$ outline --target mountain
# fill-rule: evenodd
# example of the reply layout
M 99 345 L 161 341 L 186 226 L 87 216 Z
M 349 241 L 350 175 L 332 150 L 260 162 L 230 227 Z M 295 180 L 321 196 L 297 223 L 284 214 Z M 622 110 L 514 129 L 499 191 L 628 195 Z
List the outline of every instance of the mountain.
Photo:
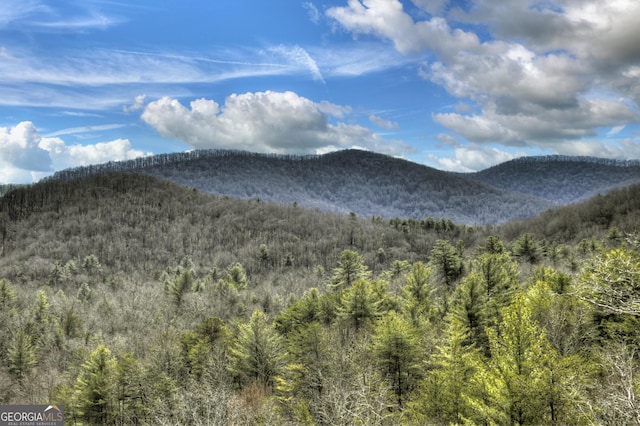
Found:
M 464 174 L 465 177 L 505 190 L 533 196 L 566 204 L 587 199 L 599 194 L 604 194 L 612 189 L 640 182 L 640 161 L 636 160 L 624 161 L 590 157 L 560 156 L 524 157 L 505 162 L 476 173 Z
M 142 173 L 169 180 L 211 194 L 241 199 L 256 199 L 284 204 L 293 204 L 325 211 L 389 218 L 409 218 L 419 220 L 425 218 L 446 219 L 463 224 L 497 224 L 536 216 L 547 209 L 580 200 L 640 181 L 640 161 L 623 162 L 586 157 L 527 157 L 510 161 L 476 173 L 468 174 L 445 172 L 409 161 L 367 151 L 345 150 L 318 156 L 285 156 L 221 150 L 207 150 L 153 156 L 134 160 L 66 170 L 55 174 L 53 179 L 67 180 L 99 173 L 122 171 Z
M 457 223 L 472 224 L 500 223 L 533 216 L 558 204 L 529 195 L 510 192 L 459 175 L 438 170 L 401 159 L 360 150 L 345 150 L 318 156 L 288 156 L 257 154 L 235 151 L 195 151 L 187 153 L 162 155 L 123 162 L 66 170 L 55 174 L 53 179 L 70 179 L 112 171 L 131 171 L 150 175 L 195 188 L 206 193 L 242 199 L 257 199 L 285 204 L 292 204 L 340 213 L 354 212 L 358 215 L 420 219 L 431 217 L 437 219 L 446 218 Z

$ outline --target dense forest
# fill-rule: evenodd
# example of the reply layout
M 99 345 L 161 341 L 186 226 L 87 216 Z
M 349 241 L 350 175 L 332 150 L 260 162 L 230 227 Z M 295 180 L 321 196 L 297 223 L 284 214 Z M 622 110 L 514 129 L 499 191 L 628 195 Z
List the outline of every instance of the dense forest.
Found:
M 66 180 L 90 176 L 97 173 L 132 172 L 148 174 L 216 195 L 242 199 L 257 199 L 285 204 L 297 203 L 301 206 L 342 213 L 353 212 L 362 216 L 402 217 L 420 220 L 429 216 L 468 225 L 497 224 L 536 216 L 551 207 L 587 199 L 615 188 L 640 182 L 640 162 L 611 160 L 588 157 L 551 156 L 522 158 L 506 162 L 480 172 L 463 174 L 446 172 L 401 159 L 367 151 L 347 150 L 320 155 L 303 156 L 262 154 L 224 150 L 197 150 L 188 152 L 156 155 L 123 162 L 116 162 L 64 170 L 56 173 L 51 179 Z
M 103 172 L 121 171 L 142 173 L 165 179 L 215 195 L 243 199 L 256 199 L 284 204 L 296 203 L 302 207 L 347 214 L 353 212 L 361 216 L 377 215 L 387 218 L 399 217 L 417 219 L 428 217 L 452 220 L 457 223 L 472 224 L 500 223 L 534 216 L 558 203 L 529 195 L 510 192 L 453 173 L 449 173 L 404 160 L 366 151 L 350 150 L 334 152 L 320 156 L 289 156 L 260 154 L 237 151 L 209 150 L 156 156 L 127 161 L 66 170 L 56 173 L 53 179 L 68 180 Z
M 574 205 L 554 208 L 534 218 L 500 225 L 468 226 L 443 218 L 385 218 L 380 215 L 338 214 L 299 205 L 217 196 L 142 174 L 99 173 L 67 180 L 56 179 L 10 190 L 0 200 L 0 404 L 63 403 L 68 424 L 147 425 L 391 425 L 460 424 L 497 425 L 636 424 L 640 422 L 639 336 L 640 302 L 640 185 L 628 186 Z
M 616 187 L 624 187 L 634 183 L 640 183 L 640 160 L 616 160 L 592 157 L 560 156 L 536 156 L 517 158 L 478 172 L 464 175 L 470 178 L 496 187 L 505 190 L 517 192 L 564 203 L 571 203 L 587 199 L 599 194 L 603 194 Z

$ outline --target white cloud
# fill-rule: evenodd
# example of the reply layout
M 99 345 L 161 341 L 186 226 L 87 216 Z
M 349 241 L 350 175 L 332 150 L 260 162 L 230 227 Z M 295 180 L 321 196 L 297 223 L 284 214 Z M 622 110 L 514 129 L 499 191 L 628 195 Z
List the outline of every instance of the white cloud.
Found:
M 372 114 L 369 116 L 369 120 L 374 124 L 379 127 L 386 129 L 395 129 L 399 127 L 399 124 L 396 122 L 390 121 L 376 115 Z
M 126 106 L 123 108 L 124 112 L 128 113 L 138 111 L 143 109 L 144 107 L 144 103 L 146 98 L 146 94 L 141 94 L 137 96 L 136 96 L 134 100 L 133 104 Z
M 453 146 L 454 157 L 438 157 L 433 154 L 428 155 L 428 159 L 437 168 L 444 170 L 459 172 L 472 172 L 481 170 L 512 159 L 516 156 L 512 154 L 494 147 L 484 145 L 472 144 L 463 145 L 455 141 L 448 135 L 439 135 L 439 139 L 446 140 L 447 145 Z
M 126 127 L 126 125 L 122 124 L 105 124 L 107 125 L 102 125 L 86 126 L 63 129 L 52 132 L 45 135 L 47 137 L 55 137 L 65 135 L 79 135 L 97 132 L 116 129 Z
M 40 147 L 48 152 L 50 156 L 55 170 L 59 170 L 71 167 L 83 166 L 93 164 L 98 164 L 113 161 L 128 160 L 151 154 L 139 150 L 133 149 L 129 140 L 125 139 L 117 139 L 109 142 L 105 142 L 88 145 L 67 145 L 61 140 L 57 138 L 46 138 L 41 141 Z
M 33 123 L 24 121 L 11 128 L 0 127 L 0 181 L 11 182 L 29 182 L 37 177 L 42 177 L 55 171 L 66 168 L 112 161 L 126 160 L 150 154 L 132 148 L 130 142 L 125 139 L 118 139 L 113 141 L 87 145 L 68 145 L 61 139 L 57 137 L 42 137 L 37 130 Z
M 640 2 L 633 0 L 559 0 L 532 4 L 531 0 L 474 0 L 463 10 L 444 1 L 412 0 L 414 5 L 432 14 L 426 19 L 420 14 L 411 15 L 399 0 L 349 0 L 347 6 L 329 8 L 326 14 L 355 35 L 368 34 L 391 41 L 397 51 L 405 55 L 428 54 L 429 62 L 422 65 L 420 73 L 423 77 L 442 86 L 452 95 L 462 100 L 469 100 L 481 110 L 475 114 L 447 113 L 433 114 L 433 120 L 472 142 L 485 143 L 493 142 L 519 146 L 535 146 L 545 149 L 575 147 L 576 153 L 584 151 L 575 141 L 595 136 L 602 127 L 617 127 L 639 122 L 640 86 L 638 82 L 640 55 L 640 29 L 636 18 L 640 13 Z M 489 35 L 483 35 L 483 40 L 473 32 L 474 25 L 489 29 Z M 458 23 L 474 24 L 455 28 Z
M 307 11 L 309 18 L 314 24 L 318 24 L 320 20 L 320 13 L 317 7 L 311 2 L 304 2 L 302 5 Z
M 238 149 L 270 153 L 313 153 L 331 146 L 342 148 L 359 145 L 379 152 L 394 153 L 410 149 L 406 144 L 397 141 L 387 142 L 369 129 L 362 126 L 340 122 L 332 123 L 330 119 L 340 118 L 349 113 L 350 108 L 325 102 L 317 103 L 291 92 L 267 92 L 236 94 L 227 97 L 223 106 L 212 100 L 201 99 L 190 102 L 190 109 L 182 105 L 178 100 L 165 97 L 147 104 L 141 118 L 162 135 L 183 141 L 196 148 L 215 148 Z
M 317 63 L 310 55 L 307 51 L 299 46 L 287 46 L 282 45 L 271 48 L 273 52 L 286 58 L 288 63 L 294 64 L 304 69 L 307 69 L 314 79 L 324 83 L 324 79 Z
M 424 10 L 433 15 L 442 15 L 449 3 L 449 0 L 412 0 L 412 3 L 416 6 Z
M 48 171 L 52 169 L 51 160 L 46 150 L 42 149 L 39 145 L 42 139 L 32 122 L 22 122 L 12 128 L 0 127 L 0 164 L 13 168 L 38 171 Z

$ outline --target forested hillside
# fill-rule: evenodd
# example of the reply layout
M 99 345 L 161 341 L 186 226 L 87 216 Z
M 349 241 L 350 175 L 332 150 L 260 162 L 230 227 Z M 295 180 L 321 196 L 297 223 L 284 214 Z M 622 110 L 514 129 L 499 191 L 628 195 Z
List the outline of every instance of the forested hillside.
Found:
M 299 206 L 214 196 L 150 176 L 117 173 L 96 175 L 74 180 L 52 180 L 10 191 L 0 201 L 0 404 L 63 403 L 68 424 L 124 425 L 243 424 L 366 424 L 377 425 L 518 424 L 522 425 L 635 424 L 640 417 L 637 401 L 639 385 L 640 256 L 638 243 L 640 186 L 631 186 L 577 205 L 550 210 L 538 218 L 496 226 L 465 226 L 446 219 L 427 218 L 420 220 L 329 213 Z
M 556 204 L 532 196 L 513 193 L 497 189 L 452 173 L 448 173 L 404 160 L 366 151 L 346 150 L 319 156 L 277 156 L 234 151 L 200 151 L 143 158 L 135 160 L 63 171 L 56 174 L 55 179 L 67 179 L 111 171 L 135 171 L 166 179 L 212 194 L 243 199 L 257 199 L 285 204 L 296 203 L 301 206 L 341 213 L 354 212 L 359 215 L 421 219 L 428 217 L 453 220 L 458 223 L 473 224 L 499 223 L 533 216 Z
M 584 200 L 599 194 L 603 194 L 614 188 L 624 187 L 634 183 L 640 183 L 640 160 L 613 160 L 590 157 L 558 156 L 543 156 L 539 157 L 524 157 L 509 161 L 476 173 L 463 175 L 473 179 L 509 191 L 536 196 L 544 199 L 558 201 L 564 204 Z

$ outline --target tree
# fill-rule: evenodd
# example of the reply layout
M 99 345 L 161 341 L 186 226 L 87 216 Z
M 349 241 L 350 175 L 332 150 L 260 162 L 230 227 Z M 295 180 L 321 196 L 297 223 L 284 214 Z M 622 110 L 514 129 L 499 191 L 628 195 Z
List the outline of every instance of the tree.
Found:
M 518 238 L 513 247 L 513 254 L 518 257 L 520 257 L 526 261 L 533 264 L 537 262 L 539 257 L 539 248 L 537 243 L 532 233 L 525 233 Z
M 416 262 L 411 266 L 411 270 L 405 275 L 406 284 L 402 288 L 401 298 L 404 303 L 402 308 L 414 325 L 418 326 L 424 321 L 430 321 L 435 311 L 435 307 L 431 297 L 433 288 L 430 282 L 431 271 L 429 267 L 422 262 Z
M 8 367 L 9 372 L 15 376 L 21 382 L 28 373 L 37 363 L 37 355 L 35 346 L 30 335 L 22 330 L 19 330 L 16 334 L 10 346 L 9 346 L 7 355 Z
M 363 279 L 354 282 L 352 286 L 342 293 L 341 304 L 339 311 L 341 316 L 346 319 L 348 323 L 354 327 L 357 332 L 364 326 L 372 323 L 380 314 L 380 302 L 373 290 L 373 284 Z
M 618 248 L 599 255 L 593 260 L 579 280 L 575 294 L 580 298 L 594 305 L 605 313 L 622 314 L 640 317 L 640 255 L 636 252 L 623 248 Z
M 165 281 L 165 292 L 172 300 L 176 308 L 180 308 L 186 294 L 191 291 L 195 280 L 193 271 L 190 269 L 183 269 L 174 277 Z
M 432 250 L 430 258 L 430 264 L 437 276 L 444 283 L 446 290 L 451 290 L 453 284 L 462 274 L 463 266 L 462 257 L 458 250 L 447 240 L 438 240 Z
M 256 309 L 251 316 L 248 322 L 240 325 L 238 331 L 236 339 L 233 341 L 229 350 L 231 372 L 235 375 L 242 384 L 247 384 L 255 380 L 264 387 L 273 387 L 275 383 L 275 378 L 282 373 L 286 363 L 286 353 L 284 349 L 284 341 L 269 322 L 265 313 Z
M 112 423 L 116 412 L 116 406 L 114 388 L 115 380 L 117 373 L 117 363 L 111 352 L 104 344 L 100 344 L 82 365 L 74 387 L 73 406 L 78 417 L 89 424 L 107 424 Z
M 17 294 L 15 290 L 8 280 L 4 279 L 0 279 L 0 311 L 8 310 L 14 307 L 17 299 Z
M 403 407 L 406 396 L 417 384 L 421 376 L 422 369 L 420 363 L 422 356 L 420 345 L 420 338 L 418 330 L 393 311 L 389 311 L 376 325 L 373 340 L 374 351 L 378 367 L 383 376 L 390 384 L 397 398 L 398 406 Z
M 480 413 L 487 421 L 504 422 L 520 425 L 535 424 L 555 424 L 559 418 L 556 409 L 559 398 L 557 383 L 562 382 L 557 376 L 562 374 L 555 368 L 560 358 L 548 342 L 539 326 L 534 322 L 524 294 L 520 293 L 515 296 L 511 305 L 503 309 L 501 322 L 498 327 L 487 329 L 491 354 L 489 368 L 484 374 L 486 383 L 491 385 L 487 392 L 485 404 L 480 404 Z
M 476 347 L 483 350 L 488 354 L 489 349 L 488 338 L 486 332 L 486 327 L 490 326 L 492 322 L 496 322 L 498 320 L 492 317 L 492 313 L 489 307 L 489 297 L 486 290 L 486 284 L 479 273 L 471 273 L 462 280 L 460 284 L 456 289 L 453 295 L 450 316 L 450 323 L 456 323 L 457 328 L 463 327 L 467 330 L 465 334 L 467 341 L 463 343 L 467 345 L 475 344 Z
M 429 369 L 421 383 L 419 396 L 416 400 L 410 403 L 410 416 L 416 424 L 463 424 L 465 419 L 468 423 L 473 414 L 472 398 L 480 396 L 482 387 L 477 382 L 476 371 L 480 369 L 484 360 L 474 345 L 469 345 L 469 329 L 461 322 L 454 317 L 448 325 L 443 341 L 437 348 L 431 360 Z
M 331 288 L 340 291 L 353 285 L 356 281 L 368 279 L 370 274 L 367 267 L 364 263 L 364 259 L 356 252 L 352 250 L 344 250 L 341 254 L 338 266 L 335 270 L 329 286 Z
M 238 261 L 228 270 L 226 279 L 225 280 L 232 285 L 238 290 L 244 290 L 247 288 L 248 282 L 247 276 L 243 267 Z

